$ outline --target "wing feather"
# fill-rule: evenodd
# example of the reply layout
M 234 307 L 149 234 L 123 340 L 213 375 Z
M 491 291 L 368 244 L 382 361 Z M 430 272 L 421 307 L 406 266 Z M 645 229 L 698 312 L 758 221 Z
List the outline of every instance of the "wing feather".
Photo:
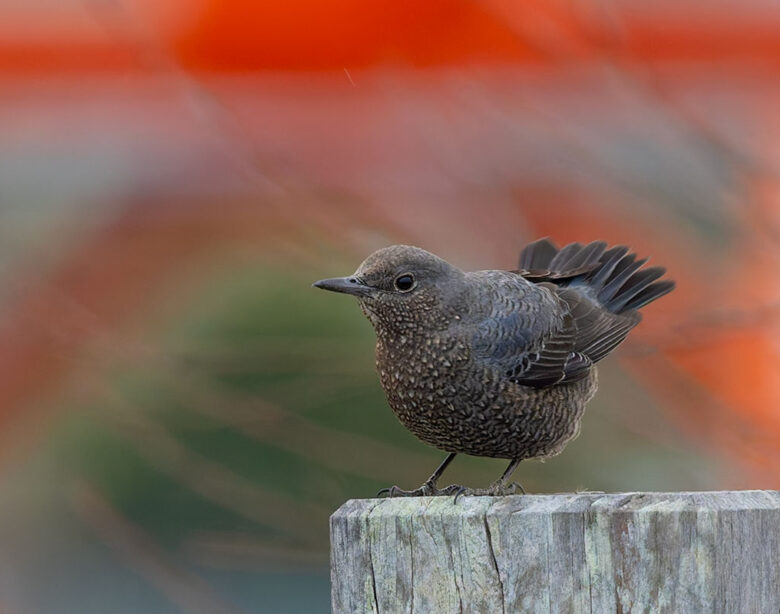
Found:
M 546 387 L 587 377 L 593 365 L 614 350 L 641 319 L 638 309 L 672 290 L 675 282 L 660 279 L 666 271 L 661 267 L 642 268 L 647 259 L 640 260 L 623 245 L 610 248 L 601 240 L 587 244 L 573 243 L 559 249 L 547 238 L 528 244 L 520 254 L 517 287 L 504 276 L 490 278 L 502 287 L 496 293 L 491 315 L 480 324 L 474 340 L 475 355 L 502 370 L 511 381 L 531 387 Z M 512 287 L 516 287 L 518 295 L 512 296 Z

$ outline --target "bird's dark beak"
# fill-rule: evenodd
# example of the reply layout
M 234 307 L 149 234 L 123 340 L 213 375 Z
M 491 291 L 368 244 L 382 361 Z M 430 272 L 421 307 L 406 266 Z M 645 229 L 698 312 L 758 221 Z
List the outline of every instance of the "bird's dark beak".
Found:
M 313 286 L 319 288 L 331 291 L 349 294 L 357 296 L 364 296 L 370 293 L 372 288 L 365 284 L 355 277 L 344 277 L 340 278 L 332 278 L 320 280 L 314 283 Z

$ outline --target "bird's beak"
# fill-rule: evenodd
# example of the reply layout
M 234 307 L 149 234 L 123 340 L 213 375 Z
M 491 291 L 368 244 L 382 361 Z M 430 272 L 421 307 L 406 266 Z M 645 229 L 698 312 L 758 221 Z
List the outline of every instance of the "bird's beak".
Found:
M 340 278 L 332 278 L 320 280 L 314 283 L 313 286 L 319 288 L 331 291 L 349 294 L 357 296 L 364 296 L 370 293 L 372 288 L 365 284 L 355 277 L 344 277 Z

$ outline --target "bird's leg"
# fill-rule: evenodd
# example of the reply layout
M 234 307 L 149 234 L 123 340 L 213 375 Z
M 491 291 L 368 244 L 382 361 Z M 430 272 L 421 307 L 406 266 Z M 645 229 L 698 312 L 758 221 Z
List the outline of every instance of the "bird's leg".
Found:
M 417 489 L 410 491 L 403 490 L 396 486 L 382 489 L 377 493 L 377 497 L 386 494 L 390 497 L 403 496 L 403 497 L 420 496 L 433 496 L 447 494 L 452 494 L 447 489 L 443 490 L 439 490 L 437 486 L 438 481 L 445 470 L 455 457 L 457 453 L 450 453 L 427 480 Z
M 504 496 L 514 494 L 519 490 L 525 495 L 523 487 L 518 483 L 514 482 L 510 484 L 506 483 L 522 459 L 513 459 L 500 478 L 484 489 L 473 489 L 460 487 L 451 494 L 455 494 L 455 498 L 454 502 L 457 503 L 457 499 L 462 495 L 473 496 Z
M 518 489 L 525 495 L 525 491 L 520 483 L 514 482 L 507 484 L 507 482 L 521 461 L 521 459 L 513 459 L 508 466 L 500 478 L 489 487 L 488 490 L 494 490 L 497 496 L 508 494 L 514 494 Z

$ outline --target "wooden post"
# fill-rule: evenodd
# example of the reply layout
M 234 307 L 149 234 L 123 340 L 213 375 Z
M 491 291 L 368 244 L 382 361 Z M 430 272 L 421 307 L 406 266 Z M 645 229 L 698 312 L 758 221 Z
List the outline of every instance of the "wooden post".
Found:
M 332 605 L 333 613 L 393 613 L 436 614 L 452 612 L 609 614 L 613 613 L 780 614 L 780 491 L 739 491 L 733 492 L 524 495 L 507 497 L 461 497 L 456 505 L 451 497 L 350 500 L 331 516 L 331 559 Z

